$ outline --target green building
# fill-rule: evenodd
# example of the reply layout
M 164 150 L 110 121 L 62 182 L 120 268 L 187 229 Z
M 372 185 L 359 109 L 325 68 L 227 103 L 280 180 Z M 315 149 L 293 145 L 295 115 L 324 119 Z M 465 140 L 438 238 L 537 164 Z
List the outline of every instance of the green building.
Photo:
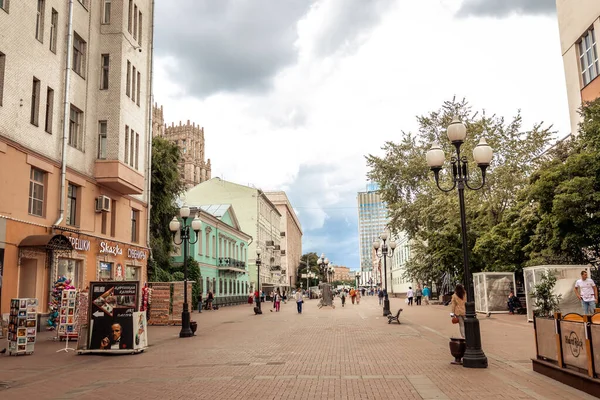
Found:
M 202 220 L 202 227 L 199 233 L 197 242 L 189 246 L 189 255 L 199 263 L 202 280 L 202 292 L 205 299 L 208 291 L 212 291 L 216 299 L 237 296 L 248 296 L 250 289 L 248 281 L 248 246 L 252 243 L 253 238 L 240 230 L 238 221 L 232 206 L 228 204 L 195 206 L 189 205 L 191 212 L 186 224 L 190 225 L 196 215 Z M 176 246 L 176 250 L 172 256 L 175 263 L 183 263 L 183 256 L 181 246 Z M 191 241 L 196 241 L 196 236 L 192 230 Z M 180 241 L 178 232 L 175 241 Z

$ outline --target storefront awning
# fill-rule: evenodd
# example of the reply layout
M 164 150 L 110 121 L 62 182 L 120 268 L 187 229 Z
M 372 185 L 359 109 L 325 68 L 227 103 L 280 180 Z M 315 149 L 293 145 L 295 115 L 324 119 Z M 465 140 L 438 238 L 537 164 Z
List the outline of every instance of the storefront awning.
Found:
M 28 236 L 22 240 L 19 244 L 19 248 L 36 248 L 48 250 L 74 250 L 70 240 L 65 236 L 61 234 L 57 234 L 55 235 L 34 235 Z

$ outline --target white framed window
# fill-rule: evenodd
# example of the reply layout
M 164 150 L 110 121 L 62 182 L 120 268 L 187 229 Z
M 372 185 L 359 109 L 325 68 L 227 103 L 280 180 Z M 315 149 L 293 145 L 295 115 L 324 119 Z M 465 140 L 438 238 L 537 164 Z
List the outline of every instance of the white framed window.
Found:
M 73 40 L 73 48 L 72 69 L 78 74 L 83 77 L 84 76 L 85 66 L 86 42 L 75 32 Z
M 45 127 L 45 131 L 48 133 L 52 133 L 53 117 L 53 108 L 54 96 L 54 92 L 53 88 L 47 87 L 46 106 Z
M 126 94 L 129 98 L 131 95 L 131 62 L 127 60 L 126 84 Z
M 140 279 L 140 266 L 126 265 L 125 270 L 125 280 L 130 281 L 135 281 Z
M 107 281 L 112 279 L 112 277 L 113 263 L 109 262 L 104 262 L 100 261 L 98 265 L 98 280 L 101 281 Z
M 107 121 L 99 121 L 98 145 L 98 159 L 106 159 L 107 155 Z
M 124 157 L 124 162 L 125 164 L 129 164 L 129 126 L 126 125 L 125 128 L 125 143 L 124 150 L 125 148 Z
M 41 84 L 39 79 L 33 77 L 32 91 L 31 104 L 31 108 L 30 123 L 38 127 L 39 121 L 39 114 L 40 92 Z
M 81 150 L 83 142 L 82 137 L 82 130 L 83 112 L 71 104 L 70 110 L 69 133 L 68 144 L 73 147 Z
M 112 0 L 104 0 L 103 4 L 102 23 L 105 24 L 110 24 L 111 16 L 111 4 Z
M 579 42 L 579 55 L 583 87 L 587 85 L 598 76 L 599 72 L 598 67 L 598 56 L 596 48 L 596 43 L 594 29 L 589 29 Z
M 109 75 L 110 59 L 109 54 L 102 54 L 101 57 L 101 81 L 100 88 L 101 90 L 105 90 L 109 88 Z
M 50 51 L 56 53 L 57 34 L 58 24 L 58 12 L 54 9 L 52 9 L 51 19 L 50 36 L 50 42 L 49 47 Z
M 74 259 L 58 258 L 58 266 L 57 270 L 58 276 L 65 276 L 66 278 L 71 280 L 71 284 L 77 288 L 81 289 L 83 286 L 83 265 L 82 261 Z
M 43 42 L 44 15 L 45 4 L 45 0 L 38 0 L 37 2 L 36 25 L 35 38 L 41 42 Z
M 136 94 L 137 93 L 136 88 L 136 68 L 137 67 L 133 66 L 132 71 L 132 81 L 131 98 L 133 102 L 135 102 Z
M 29 214 L 41 217 L 45 216 L 44 215 L 45 182 L 46 173 L 45 172 L 35 168 L 31 168 L 30 174 L 29 197 Z
M 79 187 L 70 183 L 68 185 L 66 223 L 71 226 L 77 226 L 78 206 L 77 204 L 78 200 L 78 191 Z

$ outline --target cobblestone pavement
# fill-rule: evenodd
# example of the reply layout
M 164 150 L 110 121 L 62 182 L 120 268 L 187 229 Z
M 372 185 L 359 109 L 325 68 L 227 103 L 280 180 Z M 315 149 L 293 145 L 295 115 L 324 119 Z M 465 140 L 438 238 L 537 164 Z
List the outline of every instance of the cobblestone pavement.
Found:
M 363 297 L 360 305 L 347 304 L 343 309 L 337 299 L 335 310 L 328 307 L 317 309 L 317 300 L 305 301 L 305 312 L 299 316 L 293 303 L 283 304 L 281 313 L 269 312 L 270 303 L 265 303 L 263 316 L 255 316 L 249 304 L 191 316 L 200 325 L 197 337 L 178 339 L 179 327 L 149 327 L 150 348 L 142 354 L 113 356 L 79 355 L 58 351 L 65 343 L 52 342 L 50 333 L 41 333 L 32 356 L 0 357 L 0 398 L 15 399 L 205 399 L 462 399 L 587 399 L 592 397 L 533 372 L 530 360 L 535 351 L 532 325 L 527 323 L 524 316 L 499 315 L 480 318 L 483 346 L 489 361 L 489 369 L 473 370 L 450 364 L 448 337 L 456 335 L 458 327 L 449 323 L 449 308 L 441 306 L 406 306 L 401 299 L 391 299 L 392 312 L 403 306 L 402 324 L 387 324 L 376 297 Z

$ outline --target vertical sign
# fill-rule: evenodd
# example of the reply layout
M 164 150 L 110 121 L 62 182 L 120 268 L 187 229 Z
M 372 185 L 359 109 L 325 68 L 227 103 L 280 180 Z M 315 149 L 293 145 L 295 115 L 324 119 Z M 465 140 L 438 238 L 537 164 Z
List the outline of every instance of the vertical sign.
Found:
M 134 349 L 134 326 L 133 319 L 134 313 L 138 311 L 138 303 L 139 283 L 135 281 L 119 282 L 110 281 L 106 282 L 91 282 L 90 286 L 89 341 L 89 350 L 129 350 Z

